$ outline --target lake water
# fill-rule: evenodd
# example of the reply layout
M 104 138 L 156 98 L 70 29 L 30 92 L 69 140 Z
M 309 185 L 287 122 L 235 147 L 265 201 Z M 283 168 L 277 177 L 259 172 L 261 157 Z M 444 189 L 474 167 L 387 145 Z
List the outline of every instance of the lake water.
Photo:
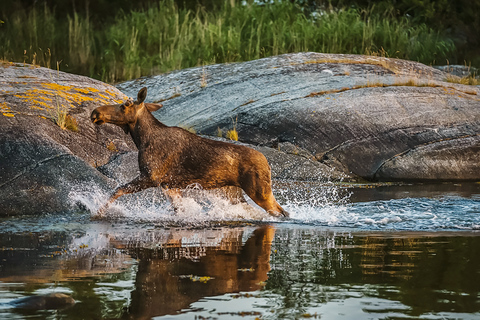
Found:
M 308 319 L 480 319 L 480 184 L 392 185 L 343 185 L 276 182 L 275 187 L 277 198 L 291 214 L 291 220 L 281 221 L 270 217 L 260 210 L 243 204 L 233 205 L 218 197 L 205 195 L 202 190 L 191 190 L 196 199 L 185 199 L 176 213 L 154 190 L 116 202 L 105 220 L 91 221 L 90 215 L 107 197 L 91 187 L 75 187 L 71 194 L 72 202 L 81 205 L 75 214 L 13 217 L 0 219 L 0 319 Z M 73 307 L 60 310 L 31 310 L 13 309 L 10 303 L 13 299 L 52 292 L 69 293 L 77 302 Z

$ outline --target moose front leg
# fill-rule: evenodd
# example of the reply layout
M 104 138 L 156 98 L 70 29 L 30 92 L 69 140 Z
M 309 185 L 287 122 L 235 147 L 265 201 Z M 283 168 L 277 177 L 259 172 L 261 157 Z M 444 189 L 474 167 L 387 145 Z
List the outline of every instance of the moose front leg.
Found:
M 133 180 L 127 183 L 116 188 L 105 205 L 104 205 L 97 211 L 96 218 L 102 217 L 109 205 L 118 198 L 126 194 L 138 192 L 151 187 L 154 187 L 155 185 L 149 177 L 143 176 L 138 176 Z
M 182 197 L 182 193 L 180 189 L 176 188 L 169 189 L 168 187 L 163 187 L 162 190 L 167 199 L 172 205 L 173 210 L 176 212 L 178 208 L 179 201 Z

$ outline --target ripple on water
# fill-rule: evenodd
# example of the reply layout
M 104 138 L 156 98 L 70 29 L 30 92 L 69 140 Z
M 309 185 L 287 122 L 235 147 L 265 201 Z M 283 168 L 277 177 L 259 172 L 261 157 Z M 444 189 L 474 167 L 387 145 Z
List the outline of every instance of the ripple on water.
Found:
M 308 223 L 317 225 L 358 228 L 369 230 L 389 229 L 394 230 L 432 230 L 480 230 L 480 219 L 479 200 L 459 197 L 441 197 L 439 198 L 409 198 L 353 203 L 341 205 L 333 205 L 321 208 L 300 207 L 294 211 L 293 219 L 299 223 Z

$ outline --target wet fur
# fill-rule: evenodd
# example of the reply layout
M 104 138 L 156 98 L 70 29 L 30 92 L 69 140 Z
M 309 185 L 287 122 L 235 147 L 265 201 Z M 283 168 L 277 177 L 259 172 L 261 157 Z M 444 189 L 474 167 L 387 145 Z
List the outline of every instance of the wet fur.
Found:
M 146 96 L 146 87 L 138 92 L 137 102 L 128 101 L 121 105 L 110 105 L 98 107 L 92 112 L 91 119 L 94 123 L 101 124 L 106 122 L 115 124 L 123 128 L 126 133 L 130 133 L 139 151 L 138 157 L 140 176 L 115 190 L 107 205 L 124 194 L 140 191 L 147 188 L 160 186 L 165 189 L 183 189 L 192 184 L 197 183 L 205 189 L 213 189 L 228 186 L 240 187 L 256 203 L 263 208 L 270 214 L 276 216 L 289 216 L 276 201 L 271 190 L 271 172 L 266 158 L 259 152 L 247 147 L 203 138 L 178 127 L 169 127 L 163 124 L 154 117 L 150 111 L 158 110 L 161 105 L 143 103 Z

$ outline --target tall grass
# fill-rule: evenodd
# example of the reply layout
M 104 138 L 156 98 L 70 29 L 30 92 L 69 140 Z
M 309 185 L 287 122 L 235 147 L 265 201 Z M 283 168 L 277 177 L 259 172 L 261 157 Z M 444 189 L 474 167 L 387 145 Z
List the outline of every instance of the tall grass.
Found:
M 111 22 L 93 24 L 88 18 L 75 14 L 64 19 L 55 19 L 55 13 L 46 7 L 16 12 L 13 16 L 6 18 L 0 34 L 0 56 L 7 60 L 32 62 L 34 52 L 38 56 L 50 48 L 52 61 L 60 61 L 63 70 L 86 75 L 109 82 L 116 82 L 151 74 L 166 72 L 172 70 L 214 63 L 244 61 L 291 52 L 312 51 L 327 53 L 349 53 L 362 54 L 383 51 L 394 57 L 416 60 L 425 63 L 442 63 L 455 49 L 452 41 L 443 38 L 441 34 L 423 25 L 414 25 L 406 18 L 396 18 L 386 12 L 382 15 L 353 9 L 318 12 L 307 17 L 297 5 L 284 1 L 268 5 L 242 5 L 229 0 L 218 9 L 210 11 L 200 8 L 194 11 L 178 8 L 172 0 L 164 0 L 146 10 L 134 12 L 122 12 Z

